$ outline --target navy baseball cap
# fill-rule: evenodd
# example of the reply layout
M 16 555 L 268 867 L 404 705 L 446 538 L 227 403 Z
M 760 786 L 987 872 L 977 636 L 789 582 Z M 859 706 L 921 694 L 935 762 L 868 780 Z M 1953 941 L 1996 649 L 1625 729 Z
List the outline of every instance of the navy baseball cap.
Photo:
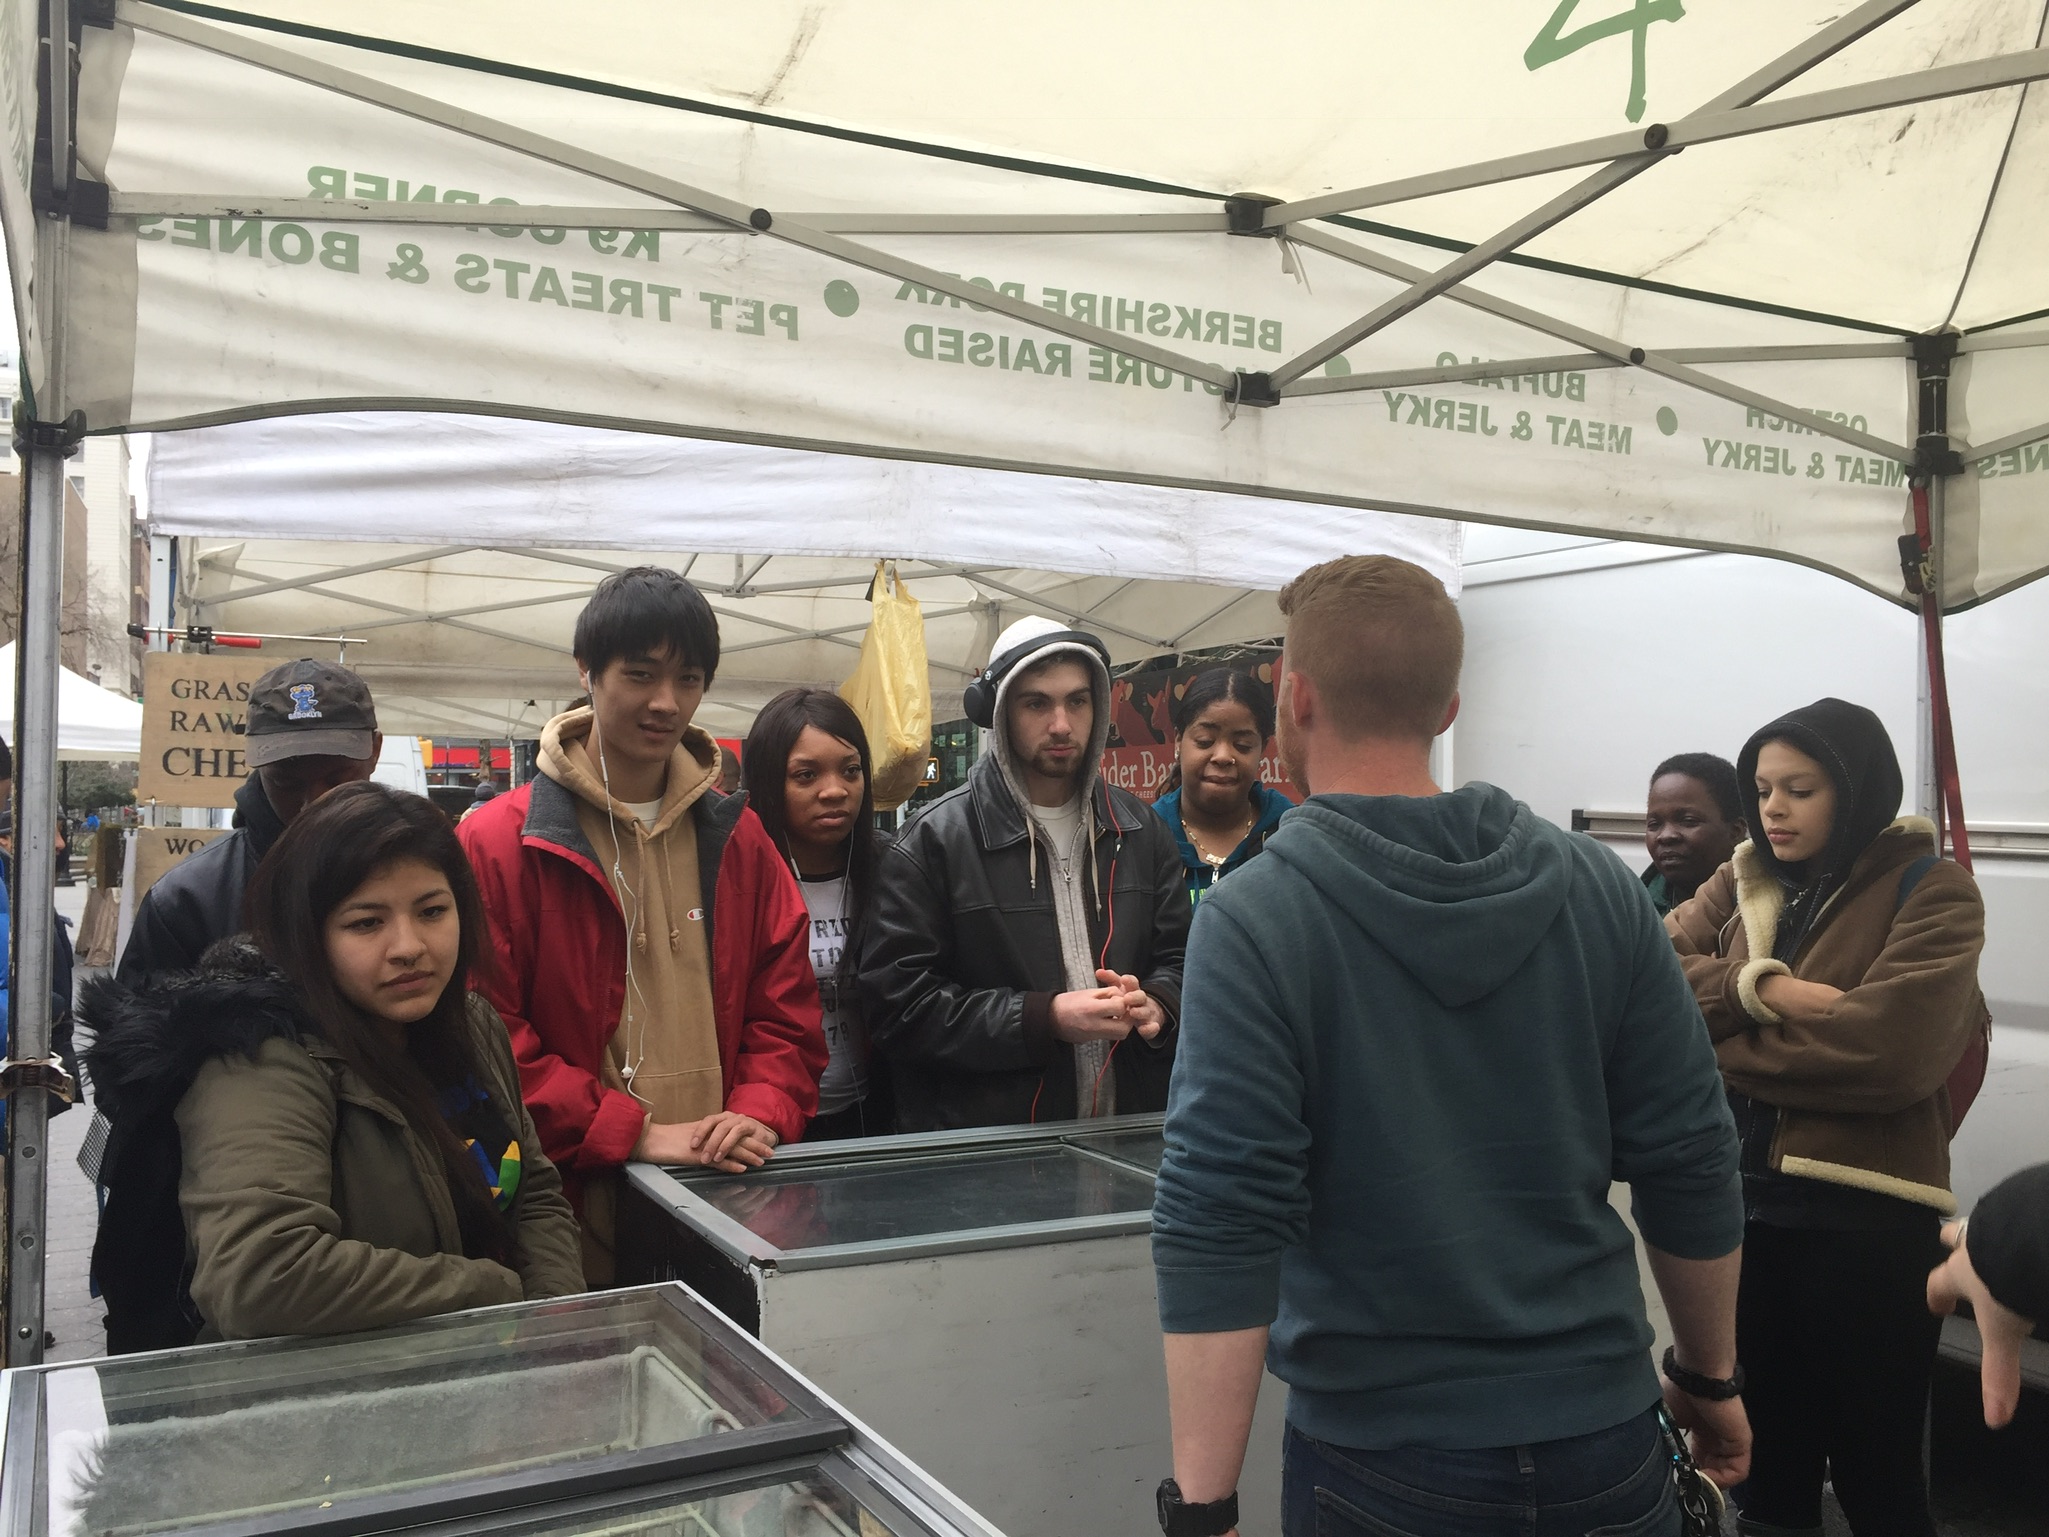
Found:
M 251 691 L 247 716 L 245 757 L 252 768 L 312 754 L 365 760 L 372 756 L 378 725 L 370 692 L 360 676 L 340 666 L 303 658 L 277 667 L 260 677 Z

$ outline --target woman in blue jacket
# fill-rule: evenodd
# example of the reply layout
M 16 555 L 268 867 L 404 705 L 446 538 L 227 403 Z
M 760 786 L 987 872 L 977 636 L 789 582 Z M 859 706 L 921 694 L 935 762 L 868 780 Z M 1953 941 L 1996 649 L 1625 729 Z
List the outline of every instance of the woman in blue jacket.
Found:
M 1270 688 L 1250 674 L 1220 667 L 1198 674 L 1173 707 L 1177 760 L 1155 809 L 1175 836 L 1182 856 L 1191 902 L 1198 902 L 1209 887 L 1257 854 L 1293 802 L 1259 780 L 1261 759 L 1275 728 L 1275 702 Z

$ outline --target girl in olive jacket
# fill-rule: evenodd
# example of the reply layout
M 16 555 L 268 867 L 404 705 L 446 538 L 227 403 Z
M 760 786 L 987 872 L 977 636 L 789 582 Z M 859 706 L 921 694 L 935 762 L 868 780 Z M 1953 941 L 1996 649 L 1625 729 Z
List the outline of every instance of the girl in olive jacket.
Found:
M 334 1333 L 375 1328 L 453 1310 L 573 1293 L 582 1289 L 575 1221 L 525 1110 L 504 1024 L 467 984 L 486 935 L 473 877 L 446 818 L 426 800 L 365 782 L 333 791 L 296 819 L 260 865 L 247 896 L 252 935 L 215 946 L 195 972 L 133 991 L 102 981 L 90 991 L 87 1011 L 98 1032 L 90 1066 L 114 1124 L 108 1216 L 127 1198 L 134 1218 L 104 1226 L 94 1262 L 109 1300 L 112 1349 L 175 1343 L 177 1312 L 199 1339 Z M 185 1246 L 183 1285 L 164 1274 L 168 1256 L 139 1251 L 132 1236 L 149 1231 L 150 1127 L 169 1140 Z
M 1949 1187 L 1950 1108 L 1945 1082 L 1986 1020 L 1976 972 L 1984 934 L 1982 901 L 1970 874 L 1938 854 L 1930 822 L 1897 816 L 1904 787 L 1895 751 L 1878 717 L 1863 707 L 1827 698 L 1767 725 L 1746 744 L 1737 766 L 1755 836 L 1666 922 L 1711 1034 L 1742 1140 L 1747 1218 L 1737 1337 L 1755 1443 L 1751 1476 L 1738 1492 L 1747 1530 L 1820 1531 L 1822 1482 L 1829 1476 L 1855 1533 L 1933 1535 L 1919 1445 L 1939 1326 L 1925 1308 L 1925 1276 L 1941 1256 L 1938 1223 L 1956 1209 Z

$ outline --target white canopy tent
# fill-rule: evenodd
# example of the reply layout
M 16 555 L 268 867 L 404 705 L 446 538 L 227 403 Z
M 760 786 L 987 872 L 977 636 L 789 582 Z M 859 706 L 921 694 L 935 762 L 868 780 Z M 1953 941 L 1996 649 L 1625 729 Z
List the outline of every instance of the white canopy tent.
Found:
M 0 8 L 0 79 L 11 137 L 0 193 L 33 408 L 22 785 L 31 836 L 51 792 L 58 457 L 78 432 L 185 427 L 320 410 L 426 408 L 630 427 L 713 440 L 1494 521 L 1771 554 L 1816 566 L 1898 599 L 1910 475 L 1932 487 L 1930 570 L 1940 606 L 1976 603 L 2049 570 L 2049 288 L 2038 259 L 2049 202 L 2044 0 L 1780 0 L 1694 8 L 1649 0 L 1603 13 L 1484 0 L 1454 8 L 1312 1 L 1280 12 L 1234 0 L 962 10 L 911 0 L 779 0 L 721 9 L 621 0 L 597 18 L 538 0 L 475 8 L 372 0 L 257 0 L 239 13 L 199 4 L 44 0 L 58 48 L 39 52 L 35 2 Z M 827 524 L 773 555 L 981 561 L 984 519 L 846 545 Z M 47 848 L 24 848 L 20 992 L 37 998 Z M 40 1284 L 15 1271 L 13 1358 L 32 1361 Z M 1190 542 L 1175 579 L 1234 586 L 1230 556 Z M 1061 568 L 1124 580 L 1114 540 Z M 495 531 L 424 524 L 431 545 L 497 543 Z M 15 1138 L 40 1136 L 40 1095 L 16 1098 Z M 289 524 L 296 538 L 345 535 L 347 519 Z M 33 1244 L 42 1209 L 31 1197 L 13 1223 Z M 16 1056 L 43 1039 L 25 1009 Z
M 1273 637 L 1282 628 L 1273 593 L 1291 574 L 1337 550 L 1379 550 L 1417 561 L 1458 592 L 1457 523 L 1201 492 L 692 440 L 484 417 L 362 413 L 291 417 L 156 436 L 149 462 L 151 532 L 180 538 L 173 623 L 245 632 L 352 635 L 369 643 L 347 654 L 373 686 L 386 729 L 450 736 L 529 736 L 575 690 L 570 631 L 588 591 L 609 572 L 645 560 L 681 567 L 705 590 L 720 618 L 724 657 L 702 721 L 720 732 L 743 733 L 760 703 L 793 682 L 835 686 L 851 671 L 869 615 L 870 549 L 910 548 L 922 553 L 898 567 L 923 606 L 939 720 L 958 713 L 958 693 L 1010 620 L 1037 610 L 1101 633 L 1117 662 Z M 420 545 L 423 530 L 453 542 Z
M 64 265 L 63 403 L 96 432 L 360 405 L 449 405 L 764 442 L 1441 513 L 1786 554 L 1896 596 L 1901 474 L 1918 447 L 1911 336 L 1962 327 L 1945 428 L 1979 473 L 1955 478 L 1940 553 L 1952 608 L 2003 590 L 2049 566 L 2049 534 L 2032 510 L 2049 454 L 2049 362 L 2034 253 L 2049 189 L 2041 0 L 1914 0 L 1624 9 L 1603 20 L 1564 3 L 1532 34 L 1528 8 L 1496 0 L 1446 16 L 1386 6 L 1311 6 L 1253 24 L 1238 5 L 1050 7 L 939 24 L 914 0 L 765 4 L 730 17 L 638 2 L 582 28 L 539 0 L 498 8 L 487 36 L 465 8 L 279 0 L 237 12 L 120 0 L 109 24 L 79 28 L 77 175 L 62 253 L 34 251 L 22 195 L 9 223 L 31 387 L 49 397 L 54 263 Z M 17 37 L 14 84 L 28 101 L 35 49 Z
M 127 760 L 139 758 L 141 749 L 142 705 L 65 668 L 58 679 L 58 719 L 57 758 L 62 761 Z M 0 740 L 16 741 L 15 698 L 17 643 L 0 646 Z

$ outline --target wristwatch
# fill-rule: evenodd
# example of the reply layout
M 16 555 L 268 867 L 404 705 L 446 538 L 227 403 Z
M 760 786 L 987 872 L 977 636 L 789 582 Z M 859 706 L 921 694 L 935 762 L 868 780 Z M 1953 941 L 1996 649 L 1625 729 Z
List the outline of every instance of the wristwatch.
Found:
M 1159 1486 L 1156 1497 L 1157 1512 L 1161 1528 L 1166 1537 L 1222 1537 L 1238 1525 L 1239 1504 L 1236 1491 L 1219 1500 L 1198 1505 L 1184 1502 L 1177 1481 L 1167 1477 Z
M 1689 1397 L 1712 1401 L 1725 1401 L 1741 1396 L 1746 1376 L 1739 1363 L 1733 1376 L 1725 1379 L 1706 1376 L 1677 1365 L 1674 1347 L 1668 1346 L 1660 1363 L 1663 1375 Z

